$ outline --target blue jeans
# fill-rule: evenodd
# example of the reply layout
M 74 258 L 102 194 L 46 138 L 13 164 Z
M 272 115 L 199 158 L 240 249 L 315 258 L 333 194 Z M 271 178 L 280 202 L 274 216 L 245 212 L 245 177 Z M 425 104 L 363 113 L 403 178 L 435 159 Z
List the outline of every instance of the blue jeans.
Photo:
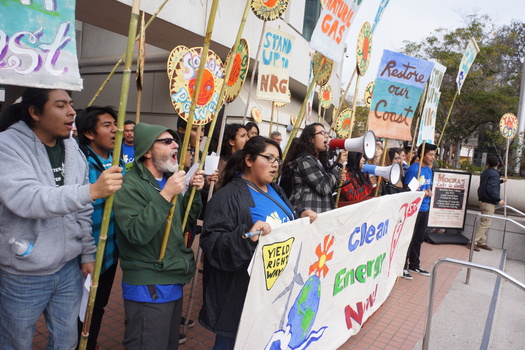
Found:
M 236 338 L 223 336 L 217 334 L 213 350 L 233 350 L 234 348 Z
M 43 312 L 49 333 L 47 349 L 74 349 L 77 343 L 77 321 L 82 290 L 82 281 L 79 263 L 77 259 L 73 259 L 64 265 L 60 270 L 53 274 L 44 276 L 29 276 L 13 275 L 0 271 L 0 349 L 4 350 L 13 349 L 31 349 L 34 334 L 37 322 Z

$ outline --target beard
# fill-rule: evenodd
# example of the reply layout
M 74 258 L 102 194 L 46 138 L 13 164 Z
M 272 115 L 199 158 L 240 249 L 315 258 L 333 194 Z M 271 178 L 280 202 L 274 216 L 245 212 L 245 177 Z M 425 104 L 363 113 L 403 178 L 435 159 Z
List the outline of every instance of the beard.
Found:
M 170 173 L 174 173 L 178 171 L 178 162 L 173 160 L 173 158 L 171 154 L 162 154 L 164 155 L 153 154 L 152 156 L 152 160 L 153 164 L 157 169 L 163 173 L 169 172 Z

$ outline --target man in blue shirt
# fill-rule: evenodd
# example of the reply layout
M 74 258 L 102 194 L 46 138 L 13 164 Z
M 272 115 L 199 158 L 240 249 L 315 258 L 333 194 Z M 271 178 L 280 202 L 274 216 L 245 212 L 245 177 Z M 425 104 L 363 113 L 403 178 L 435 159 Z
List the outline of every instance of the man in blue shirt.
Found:
M 117 127 L 117 112 L 111 107 L 102 107 L 92 106 L 78 113 L 76 120 L 80 148 L 86 156 L 89 168 L 89 183 L 95 183 L 104 170 L 112 167 L 112 153 L 115 143 L 115 138 Z M 89 334 L 87 349 L 96 349 L 98 336 L 104 312 L 104 308 L 108 303 L 117 267 L 118 255 L 116 244 L 116 238 L 114 216 L 112 211 L 107 233 L 107 238 L 97 292 Z M 92 229 L 95 243 L 98 244 L 106 198 L 96 199 L 93 204 L 94 210 L 92 216 L 93 225 Z M 125 173 L 124 161 L 120 160 L 119 164 Z M 79 337 L 83 325 L 79 321 Z
M 410 271 L 426 276 L 430 276 L 429 272 L 421 268 L 420 263 L 420 256 L 421 246 L 426 236 L 426 231 L 428 223 L 428 214 L 430 207 L 430 202 L 432 194 L 432 181 L 433 173 L 431 168 L 435 158 L 436 145 L 427 143 L 424 143 L 419 146 L 418 153 L 421 164 L 417 162 L 411 165 L 407 170 L 405 174 L 405 185 L 408 185 L 413 178 L 417 178 L 419 185 L 418 191 L 423 191 L 425 195 L 417 217 L 412 238 L 407 255 L 403 275 L 404 279 L 413 279 L 409 272 Z
M 124 124 L 123 136 L 122 151 L 123 159 L 126 165 L 126 169 L 130 170 L 128 169 L 133 165 L 134 157 L 134 131 L 135 123 L 131 120 L 126 120 Z

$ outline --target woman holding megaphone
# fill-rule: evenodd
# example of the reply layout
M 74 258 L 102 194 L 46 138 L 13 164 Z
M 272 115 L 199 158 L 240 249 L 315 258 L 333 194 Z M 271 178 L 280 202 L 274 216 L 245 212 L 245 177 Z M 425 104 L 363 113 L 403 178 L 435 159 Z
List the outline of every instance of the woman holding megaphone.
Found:
M 291 148 L 287 156 L 283 165 L 283 178 L 290 179 L 292 184 L 289 199 L 295 208 L 304 209 L 310 209 L 317 213 L 325 212 L 334 208 L 333 192 L 337 189 L 339 174 L 346 159 L 346 155 L 340 154 L 333 166 L 330 166 L 328 160 L 328 133 L 320 123 L 313 123 L 305 127 L 301 135 Z

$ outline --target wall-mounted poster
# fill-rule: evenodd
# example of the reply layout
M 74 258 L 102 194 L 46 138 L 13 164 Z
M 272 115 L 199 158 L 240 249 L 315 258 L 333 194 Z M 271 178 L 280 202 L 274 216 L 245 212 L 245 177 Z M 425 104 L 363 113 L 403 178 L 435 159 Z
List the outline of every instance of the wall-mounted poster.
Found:
M 450 228 L 463 230 L 465 223 L 467 204 L 472 173 L 449 171 L 437 170 L 434 171 L 432 196 L 431 201 L 428 222 L 428 227 L 441 228 Z

